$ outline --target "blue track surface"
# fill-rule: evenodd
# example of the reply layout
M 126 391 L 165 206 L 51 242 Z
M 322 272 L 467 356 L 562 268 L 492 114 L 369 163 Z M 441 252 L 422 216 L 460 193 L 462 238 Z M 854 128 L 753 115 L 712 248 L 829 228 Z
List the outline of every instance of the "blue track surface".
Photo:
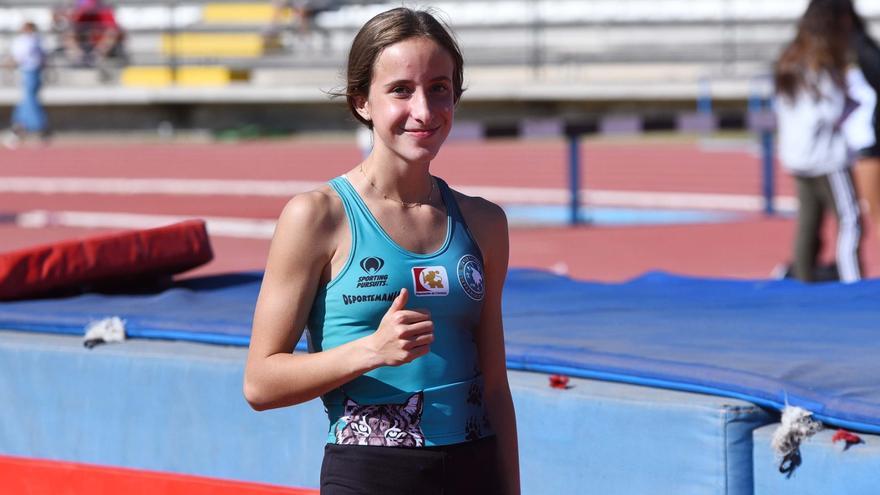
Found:
M 505 326 L 509 368 L 559 373 L 743 398 L 757 404 L 778 408 L 787 403 L 811 409 L 820 420 L 863 431 L 880 433 L 880 342 L 878 338 L 880 279 L 851 285 L 829 284 L 807 286 L 793 281 L 740 281 L 693 279 L 653 273 L 620 285 L 580 282 L 538 271 L 511 270 L 505 293 Z M 0 304 L 0 328 L 81 335 L 90 320 L 116 315 L 126 319 L 129 337 L 175 339 L 222 344 L 246 345 L 261 274 L 250 273 L 190 280 L 160 294 L 111 296 L 90 294 L 64 299 L 25 301 Z
M 742 214 L 731 212 L 685 209 L 660 209 L 599 207 L 583 205 L 579 212 L 579 218 L 582 223 L 603 226 L 669 225 L 674 224 L 715 223 L 736 221 L 742 218 Z M 504 209 L 511 224 L 556 225 L 566 224 L 570 218 L 570 211 L 568 206 L 558 205 L 505 205 Z

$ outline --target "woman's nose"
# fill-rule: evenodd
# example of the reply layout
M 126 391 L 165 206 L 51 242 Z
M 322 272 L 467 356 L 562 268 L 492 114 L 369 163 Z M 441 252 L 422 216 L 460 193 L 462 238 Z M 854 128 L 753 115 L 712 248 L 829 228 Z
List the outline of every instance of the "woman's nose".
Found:
M 410 112 L 411 117 L 420 122 L 425 123 L 429 121 L 432 112 L 431 105 L 432 104 L 430 99 L 425 92 L 421 90 L 414 91 L 414 94 L 410 101 L 411 105 Z

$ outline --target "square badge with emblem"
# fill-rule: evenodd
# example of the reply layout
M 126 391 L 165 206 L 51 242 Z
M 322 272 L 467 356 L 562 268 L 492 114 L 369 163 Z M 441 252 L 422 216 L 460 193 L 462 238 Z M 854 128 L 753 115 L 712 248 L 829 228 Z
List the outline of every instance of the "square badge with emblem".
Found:
M 412 270 L 414 289 L 413 293 L 417 296 L 445 296 L 449 294 L 449 282 L 446 269 L 442 266 L 430 266 L 428 267 L 413 267 Z

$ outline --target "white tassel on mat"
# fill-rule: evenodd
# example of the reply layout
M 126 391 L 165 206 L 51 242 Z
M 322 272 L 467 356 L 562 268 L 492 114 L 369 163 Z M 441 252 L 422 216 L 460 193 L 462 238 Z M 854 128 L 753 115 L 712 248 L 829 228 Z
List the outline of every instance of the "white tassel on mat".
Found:
M 784 457 L 796 451 L 799 447 L 802 441 L 808 438 L 823 429 L 822 423 L 812 419 L 812 413 L 802 408 L 793 406 L 785 406 L 782 412 L 781 424 L 774 432 L 771 442 L 771 446 L 779 457 Z
M 121 342 L 126 339 L 125 328 L 125 321 L 115 316 L 92 322 L 86 327 L 86 332 L 84 338 L 84 347 L 91 348 L 102 343 Z

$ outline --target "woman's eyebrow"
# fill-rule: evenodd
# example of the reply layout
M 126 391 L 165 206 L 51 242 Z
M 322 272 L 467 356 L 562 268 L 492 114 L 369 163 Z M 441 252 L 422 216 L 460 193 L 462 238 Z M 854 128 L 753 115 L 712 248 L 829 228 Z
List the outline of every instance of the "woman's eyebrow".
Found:
M 412 84 L 414 82 L 410 79 L 398 79 L 392 81 L 385 84 L 384 85 L 385 88 L 391 88 L 402 85 Z M 437 76 L 429 80 L 431 83 L 440 81 L 447 82 L 451 82 L 451 77 L 444 75 L 440 75 L 442 76 Z
M 407 79 L 399 79 L 395 80 L 385 84 L 384 87 L 388 88 L 392 88 L 396 86 L 411 84 L 413 80 Z

